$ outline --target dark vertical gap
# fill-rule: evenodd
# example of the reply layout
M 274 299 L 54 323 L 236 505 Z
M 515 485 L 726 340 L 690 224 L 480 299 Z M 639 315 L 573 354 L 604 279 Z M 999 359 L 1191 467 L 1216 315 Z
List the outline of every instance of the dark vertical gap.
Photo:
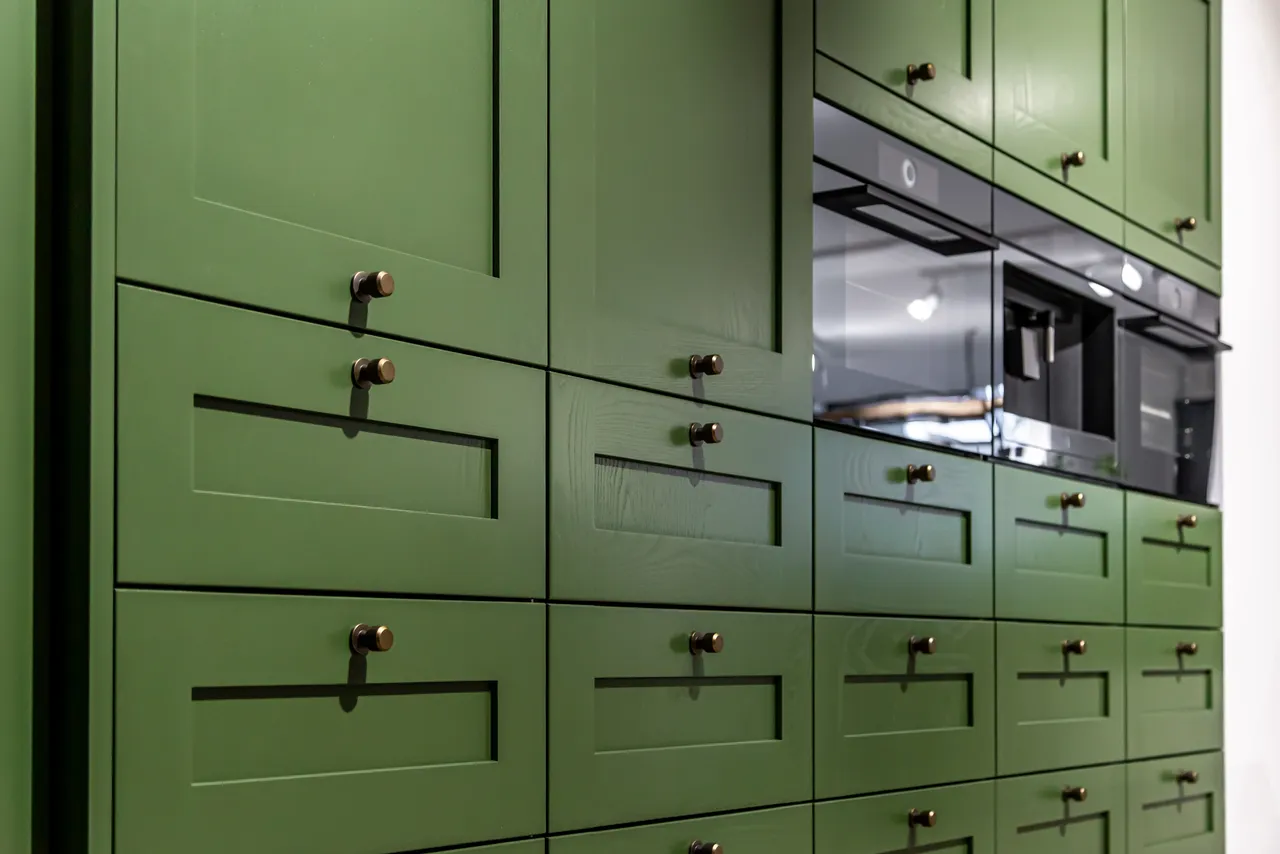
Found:
M 500 79 L 501 75 L 500 39 L 501 21 L 500 0 L 491 0 L 491 120 L 492 124 L 491 141 L 491 276 L 499 279 L 501 274 L 502 216 L 502 196 L 500 163 L 501 137 L 501 117 L 502 109 Z
M 972 79 L 972 72 L 973 62 L 972 57 L 973 49 L 972 38 L 973 34 L 972 27 L 973 10 L 972 5 L 972 0 L 966 0 L 963 18 L 964 23 L 963 44 L 964 48 L 963 63 L 963 74 L 966 79 Z M 994 44 L 996 15 L 992 15 L 992 44 Z
M 544 586 L 542 598 L 544 614 L 544 800 L 545 829 L 551 831 L 551 756 L 550 752 L 551 738 L 551 701 L 550 668 L 552 624 L 550 606 L 547 601 L 550 597 L 552 551 L 550 517 L 552 511 L 551 494 L 552 389 L 553 375 L 548 371 L 544 376 Z
M 783 127 L 786 117 L 786 64 L 784 60 L 786 23 L 783 8 L 784 0 L 775 0 L 773 19 L 772 129 L 773 143 L 773 275 L 772 351 L 781 354 L 783 347 L 784 259 L 787 253 L 784 242 L 786 233 L 785 223 L 786 211 L 784 192 L 784 177 L 786 158 Z
M 489 760 L 493 762 L 499 761 L 499 718 L 500 714 L 499 697 L 500 684 L 495 680 L 489 685 L 490 715 L 489 713 L 490 734 Z
M 1103 159 L 1109 161 L 1111 152 L 1110 113 L 1111 114 L 1109 98 L 1113 70 L 1110 64 L 1110 45 L 1117 34 L 1112 32 L 1108 4 L 1104 3 L 1101 8 L 1103 37 L 1102 55 L 1103 61 L 1103 75 L 1101 96 L 1102 110 L 1102 153 Z

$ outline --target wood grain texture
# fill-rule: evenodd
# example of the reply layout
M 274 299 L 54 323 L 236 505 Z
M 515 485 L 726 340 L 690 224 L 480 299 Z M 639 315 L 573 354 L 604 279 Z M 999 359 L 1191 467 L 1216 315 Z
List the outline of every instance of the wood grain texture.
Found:
M 1126 772 L 1123 764 L 1089 768 L 996 781 L 996 831 L 999 851 L 1017 854 L 1117 854 L 1126 850 Z M 1069 788 L 1083 788 L 1086 792 L 1085 801 L 1064 801 L 1063 791 Z
M 995 785 L 993 781 L 820 803 L 814 806 L 814 854 L 887 854 L 900 851 L 919 850 L 949 854 L 995 854 Z M 906 817 L 914 809 L 922 812 L 935 811 L 938 823 L 932 828 L 910 826 Z
M 1128 733 L 1127 756 L 1132 759 L 1203 750 L 1218 750 L 1223 746 L 1223 636 L 1219 631 L 1190 631 L 1183 629 L 1150 629 L 1128 628 L 1126 632 L 1126 667 L 1128 687 Z M 1196 652 L 1192 655 L 1178 653 L 1179 644 L 1196 644 Z
M 1127 607 L 1126 622 L 1136 624 L 1217 628 L 1222 625 L 1222 513 L 1219 509 L 1158 497 L 1128 492 L 1126 496 Z M 1196 527 L 1179 526 L 1178 519 L 1190 515 L 1196 516 Z

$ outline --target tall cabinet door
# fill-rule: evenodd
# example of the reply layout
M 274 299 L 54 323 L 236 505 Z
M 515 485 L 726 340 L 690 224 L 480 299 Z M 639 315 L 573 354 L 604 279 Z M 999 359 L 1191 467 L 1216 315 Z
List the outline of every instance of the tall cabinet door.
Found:
M 1220 41 L 1222 0 L 1127 0 L 1126 43 L 1126 214 L 1134 222 L 1212 262 L 1220 261 L 1221 242 L 1220 95 Z
M 1086 0 L 1067 9 L 1057 0 L 997 0 L 995 10 L 995 140 L 997 147 L 1034 168 L 1117 211 L 1124 209 L 1124 0 Z
M 118 268 L 123 278 L 479 352 L 546 364 L 546 0 L 513 2 L 390 0 L 362 3 L 340 0 L 118 0 Z M 352 298 L 352 279 L 358 272 L 391 274 L 394 294 L 367 302 Z
M 811 409 L 811 303 L 812 5 L 774 0 L 554 0 L 551 4 L 551 363 L 558 369 L 808 420 Z

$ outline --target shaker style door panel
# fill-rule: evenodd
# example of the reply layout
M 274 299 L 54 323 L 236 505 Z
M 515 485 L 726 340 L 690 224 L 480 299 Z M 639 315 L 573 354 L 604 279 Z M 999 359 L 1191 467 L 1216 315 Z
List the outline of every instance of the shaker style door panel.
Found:
M 1079 0 L 1066 9 L 1059 0 L 995 0 L 995 143 L 998 148 L 1054 179 L 1119 212 L 1124 207 L 1124 0 Z
M 986 617 L 992 616 L 992 467 L 984 462 L 827 430 L 814 431 L 814 544 L 816 609 L 823 611 Z
M 816 798 L 827 798 L 990 777 L 995 773 L 995 724 L 994 623 L 985 622 L 816 616 L 814 633 Z
M 997 847 L 1002 854 L 1123 854 L 1126 849 L 1126 767 L 1122 764 L 1057 772 L 1034 776 L 1003 779 L 996 782 Z
M 689 854 L 719 854 L 726 851 L 735 854 L 807 854 L 812 851 L 813 805 L 804 805 L 756 811 L 557 837 L 550 839 L 548 854 Z
M 1126 526 L 1128 581 L 1127 622 L 1133 624 L 1220 627 L 1222 623 L 1222 514 L 1218 509 L 1129 492 L 1126 496 Z
M 980 782 L 961 785 L 818 803 L 814 809 L 814 854 L 901 854 L 908 851 L 941 852 L 948 854 L 994 854 L 995 782 Z
M 811 323 L 812 3 L 780 0 L 551 0 L 551 364 L 561 370 L 806 420 L 811 416 Z
M 1048 625 L 1001 622 L 996 628 L 997 730 L 997 773 L 1001 776 L 1122 761 L 1125 756 L 1125 660 L 1123 628 L 1082 625 Z
M 547 177 L 546 0 L 448 2 L 319 0 L 120 0 L 118 7 L 118 270 L 121 277 L 328 321 L 541 364 L 546 362 Z M 352 298 L 352 278 L 357 272 L 391 273 L 395 293 L 366 303 Z
M 1149 230 L 1216 264 L 1221 259 L 1220 66 L 1222 0 L 1126 0 L 1126 216 Z
M 995 468 L 996 521 L 995 606 L 996 618 L 1112 623 L 1124 622 L 1124 494 L 1119 490 L 1008 467 Z
M 545 831 L 545 606 L 521 603 L 484 603 L 126 590 L 116 594 L 115 790 L 116 850 L 262 854 L 290 851 L 343 854 L 355 851 L 400 852 L 537 834 Z M 360 627 L 385 630 L 366 646 L 356 639 Z M 517 846 L 493 854 L 533 854 Z
M 812 799 L 812 616 L 796 614 L 764 614 L 553 605 L 550 609 L 550 673 L 549 767 L 550 830 L 554 832 L 804 801 Z
M 816 48 L 820 52 L 921 108 L 941 117 L 988 143 L 992 138 L 992 93 L 993 77 L 992 14 L 993 0 L 816 0 Z
M 1128 780 L 1128 850 L 1132 852 L 1157 851 L 1161 854 L 1220 854 L 1224 853 L 1225 792 L 1223 786 L 1223 762 L 1221 753 L 1208 753 L 1128 764 L 1127 768 Z
M 1128 756 L 1132 759 L 1197 751 L 1221 749 L 1223 741 L 1223 641 L 1221 632 L 1129 628 L 1126 633 L 1128 699 Z M 1251 678 L 1246 671 L 1240 678 Z
M 118 290 L 117 486 L 117 575 L 120 582 L 540 598 L 545 588 L 545 380 L 539 371 L 122 285 Z M 367 360 L 361 382 L 395 381 L 357 388 L 354 365 Z
M 807 610 L 811 607 L 812 490 L 811 481 L 812 427 L 574 378 L 551 376 L 550 594 L 556 599 L 750 607 Z

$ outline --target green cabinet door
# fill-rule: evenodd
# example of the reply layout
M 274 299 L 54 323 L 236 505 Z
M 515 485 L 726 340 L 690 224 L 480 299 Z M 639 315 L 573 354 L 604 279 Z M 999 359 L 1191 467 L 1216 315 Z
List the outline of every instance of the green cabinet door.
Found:
M 548 854 L 684 854 L 704 852 L 731 852 L 735 854 L 809 854 L 812 850 L 813 820 L 812 805 L 795 806 L 588 833 L 551 838 Z M 695 848 L 695 843 L 718 847 Z
M 774 0 L 552 0 L 550 84 L 551 364 L 562 370 L 808 420 L 811 415 L 811 323 L 812 3 Z M 719 361 L 691 371 L 691 357 L 715 355 Z
M 117 578 L 122 582 L 216 586 L 540 597 L 545 588 L 545 381 L 540 371 L 133 287 L 118 288 L 117 495 Z M 361 389 L 353 385 L 353 364 L 358 360 L 390 359 L 396 373 L 393 383 Z
M 545 606 L 535 604 L 425 601 L 125 590 L 116 596 L 115 725 L 115 850 L 123 852 L 179 851 L 195 854 L 306 852 L 407 851 L 537 834 L 545 831 Z M 388 627 L 395 639 L 389 651 L 353 653 L 354 626 Z
M 1111 623 L 1123 623 L 1125 605 L 1124 494 L 1118 490 L 1011 467 L 997 467 L 995 478 L 996 513 L 995 524 L 995 610 L 996 618 Z
M 546 0 L 507 3 L 319 0 L 118 0 L 117 166 L 118 268 L 121 277 L 337 323 L 538 363 L 546 361 L 547 189 Z M 390 272 L 395 294 L 366 303 L 352 299 L 352 276 L 360 272 Z
M 1125 648 L 1123 628 L 1082 625 L 1052 625 L 998 622 L 996 632 L 997 773 L 1002 776 L 1122 761 L 1125 756 Z
M 1222 753 L 1209 753 L 1128 764 L 1128 848 L 1129 852 L 1158 851 L 1162 854 L 1224 854 L 1225 800 Z
M 1065 10 L 1060 0 L 995 0 L 995 144 L 999 149 L 1114 210 L 1123 211 L 1125 135 L 1124 0 L 1081 0 Z M 1083 153 L 1082 163 L 1071 156 Z
M 1125 180 L 1127 217 L 1167 240 L 1178 243 L 1196 255 L 1216 264 L 1221 259 L 1220 65 L 1222 0 L 1126 0 L 1126 127 Z M 1195 219 L 1195 229 L 1177 227 Z
M 1219 749 L 1223 746 L 1223 641 L 1221 632 L 1129 628 L 1126 634 L 1128 725 L 1127 755 L 1131 759 Z
M 986 617 L 992 616 L 992 466 L 983 462 L 827 430 L 814 431 L 814 547 L 816 608 L 822 611 Z
M 987 142 L 992 141 L 993 44 L 992 0 L 816 0 L 816 50 L 919 106 Z M 921 79 L 919 69 L 932 65 L 933 79 Z M 914 84 L 910 67 L 917 69 Z
M 814 854 L 902 854 L 906 852 L 943 852 L 947 854 L 994 854 L 995 785 L 992 781 L 819 803 L 814 806 Z M 927 826 L 930 817 L 934 825 Z
M 550 379 L 550 588 L 555 599 L 752 607 L 809 610 L 812 596 L 811 449 L 812 427 L 628 389 L 557 375 Z M 692 426 L 718 425 L 717 443 L 690 436 Z
M 814 630 L 815 726 L 815 796 L 826 798 L 992 777 L 995 771 L 995 733 L 994 624 L 989 622 L 816 616 Z
M 1129 492 L 1126 499 L 1127 623 L 1148 625 L 1220 627 L 1222 623 L 1222 514 L 1218 509 Z
M 596 606 L 552 605 L 550 609 L 549 810 L 551 832 L 812 800 L 812 617 L 808 615 L 637 609 Z
M 996 782 L 996 822 L 997 846 L 1001 854 L 1123 854 L 1126 850 L 1126 770 L 1123 763 L 1033 776 L 1003 779 Z

